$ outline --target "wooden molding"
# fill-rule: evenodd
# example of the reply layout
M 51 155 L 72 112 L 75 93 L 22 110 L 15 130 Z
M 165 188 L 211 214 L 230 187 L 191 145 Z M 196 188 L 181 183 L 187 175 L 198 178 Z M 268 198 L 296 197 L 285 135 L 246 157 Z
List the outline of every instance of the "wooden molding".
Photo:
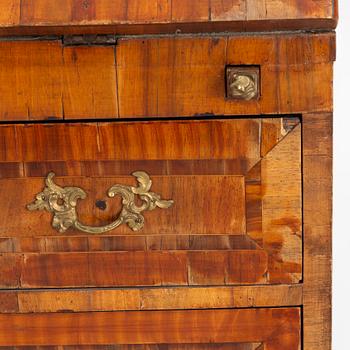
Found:
M 178 30 L 184 33 L 195 32 L 207 32 L 281 30 L 334 29 L 337 22 L 337 0 L 323 0 L 315 2 L 311 0 L 298 1 L 294 0 L 279 2 L 272 0 L 265 1 L 239 0 L 230 1 L 208 0 L 201 0 L 196 2 L 177 0 L 151 0 L 141 3 L 134 0 L 91 0 L 87 1 L 75 0 L 63 0 L 59 2 L 48 0 L 2 0 L 0 10 L 0 34 L 5 35 L 63 34 L 102 33 L 133 34 L 146 34 L 173 33 Z

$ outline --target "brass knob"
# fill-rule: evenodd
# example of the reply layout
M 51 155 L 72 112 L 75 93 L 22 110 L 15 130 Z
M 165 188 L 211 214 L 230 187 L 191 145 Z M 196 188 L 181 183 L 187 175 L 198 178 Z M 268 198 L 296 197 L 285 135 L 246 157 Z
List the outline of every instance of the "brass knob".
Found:
M 233 99 L 237 99 L 249 101 L 249 100 L 258 99 L 259 95 L 259 68 L 255 67 L 227 67 L 226 70 L 227 92 L 227 97 Z

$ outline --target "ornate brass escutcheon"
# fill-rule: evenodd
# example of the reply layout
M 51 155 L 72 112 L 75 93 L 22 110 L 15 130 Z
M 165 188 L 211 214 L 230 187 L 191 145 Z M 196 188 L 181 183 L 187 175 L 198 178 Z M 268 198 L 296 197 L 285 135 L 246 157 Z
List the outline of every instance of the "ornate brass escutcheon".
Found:
M 54 183 L 53 179 L 55 174 L 51 171 L 45 180 L 45 187 L 43 191 L 37 194 L 35 201 L 27 205 L 27 209 L 31 211 L 36 210 L 46 210 L 53 213 L 52 227 L 62 233 L 71 228 L 88 233 L 95 234 L 103 233 L 112 230 L 125 223 L 134 231 L 140 230 L 144 225 L 144 218 L 142 212 L 148 210 L 153 210 L 157 207 L 162 208 L 168 208 L 172 206 L 174 202 L 173 200 L 165 200 L 161 199 L 160 195 L 149 191 L 152 185 L 152 181 L 147 173 L 142 171 L 138 171 L 131 174 L 137 178 L 138 185 L 137 187 L 118 184 L 112 186 L 107 193 L 109 197 L 114 197 L 119 194 L 122 198 L 122 209 L 117 219 L 108 225 L 102 226 L 90 226 L 82 224 L 78 219 L 76 209 L 78 199 L 85 199 L 87 195 L 85 191 L 78 187 L 61 187 Z M 135 201 L 137 195 L 142 202 L 142 204 L 138 206 Z

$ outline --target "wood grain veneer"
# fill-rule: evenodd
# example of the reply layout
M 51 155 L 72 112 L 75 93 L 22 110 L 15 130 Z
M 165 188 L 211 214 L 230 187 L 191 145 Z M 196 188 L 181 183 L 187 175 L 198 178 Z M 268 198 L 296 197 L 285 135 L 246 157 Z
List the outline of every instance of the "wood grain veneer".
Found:
M 212 343 L 263 342 L 265 349 L 276 350 L 282 348 L 288 350 L 298 350 L 300 342 L 300 309 L 295 308 L 263 309 L 217 310 L 165 311 L 149 311 L 70 313 L 26 314 L 0 315 L 0 345 L 67 345 L 72 344 L 77 345 L 102 344 L 106 345 L 115 343 L 122 344 Z M 55 325 L 56 332 L 50 332 L 51 325 Z
M 335 35 L 329 32 L 310 35 L 303 33 L 221 36 L 205 35 L 198 37 L 173 36 L 157 38 L 120 38 L 117 46 L 75 47 L 65 47 L 59 40 L 27 41 L 0 41 L 0 63 L 3 67 L 0 73 L 0 121 L 18 120 L 73 119 L 167 117 L 188 117 L 202 115 L 243 115 L 280 114 L 313 112 L 327 112 L 332 109 L 332 87 L 329 83 L 332 79 L 332 65 L 335 58 Z M 225 65 L 259 65 L 261 72 L 261 97 L 255 101 L 234 101 L 225 99 Z
M 334 28 L 337 22 L 337 0 L 302 1 L 294 0 L 279 1 L 275 0 L 200 0 L 195 2 L 179 0 L 162 0 L 138 2 L 134 0 L 63 0 L 59 3 L 48 0 L 3 0 L 1 4 L 0 31 L 3 35 L 24 34 L 91 33 L 139 34 L 174 33 L 177 29 L 183 32 L 242 31 L 253 30 L 310 29 L 325 29 Z
M 338 7 L 336 0 L 202 0 L 198 1 L 168 0 L 143 1 L 125 0 L 1 0 L 0 5 L 0 344 L 0 349 L 19 349 L 214 350 L 331 350 L 331 334 L 332 80 Z M 116 183 L 135 185 L 135 180 L 130 174 L 136 170 L 148 171 L 153 181 L 151 190 L 176 201 L 171 208 L 146 212 L 143 231 L 133 232 L 125 225 L 103 235 L 91 235 L 72 229 L 60 234 L 51 226 L 52 214 L 45 211 L 29 212 L 26 207 L 43 188 L 46 175 L 54 170 L 59 186 L 82 186 L 89 196 L 78 202 L 77 210 L 80 221 L 92 225 L 104 225 L 114 220 L 122 206 L 121 199 L 106 197 L 107 188 Z M 254 66 L 260 73 L 260 96 L 254 101 L 226 99 L 225 71 L 227 66 Z M 94 40 L 84 34 L 100 34 Z

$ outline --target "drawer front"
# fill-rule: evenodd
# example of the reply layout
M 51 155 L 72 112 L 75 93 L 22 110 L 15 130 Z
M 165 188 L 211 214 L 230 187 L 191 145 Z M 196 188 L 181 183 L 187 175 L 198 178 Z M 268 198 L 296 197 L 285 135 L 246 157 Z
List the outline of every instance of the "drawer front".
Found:
M 1 223 L 0 256 L 1 288 L 166 286 L 298 283 L 302 277 L 301 180 L 301 125 L 298 117 L 242 119 L 97 123 L 0 125 L 0 132 L 0 178 L 0 219 Z M 109 197 L 106 192 L 115 185 L 118 189 L 113 197 Z
M 261 309 L 238 309 L 175 311 L 145 311 L 82 313 L 16 314 L 11 317 L 0 315 L 0 346 L 13 345 L 11 346 L 35 345 L 40 346 L 75 345 L 74 348 L 91 349 L 96 347 L 85 347 L 89 345 L 101 346 L 96 348 L 106 349 L 139 350 L 155 350 L 160 348 L 168 350 L 195 350 L 199 349 L 212 350 L 281 350 L 300 350 L 300 308 L 288 308 L 268 309 Z
M 118 38 L 118 44 L 105 46 L 64 46 L 61 40 L 30 40 L 0 41 L 0 63 L 3 68 L 0 77 L 0 121 L 63 119 L 68 120 L 77 119 L 175 117 L 190 117 L 194 115 L 245 115 L 303 113 L 307 111 L 328 112 L 332 109 L 332 87 L 329 83 L 332 79 L 332 65 L 335 58 L 335 37 L 333 33 L 305 34 L 301 33 L 293 34 L 272 33 L 260 35 L 246 35 L 238 34 L 234 36 L 217 35 L 148 37 L 137 38 L 133 37 Z M 260 93 L 257 99 L 245 100 L 226 98 L 225 67 L 242 65 L 260 67 Z

